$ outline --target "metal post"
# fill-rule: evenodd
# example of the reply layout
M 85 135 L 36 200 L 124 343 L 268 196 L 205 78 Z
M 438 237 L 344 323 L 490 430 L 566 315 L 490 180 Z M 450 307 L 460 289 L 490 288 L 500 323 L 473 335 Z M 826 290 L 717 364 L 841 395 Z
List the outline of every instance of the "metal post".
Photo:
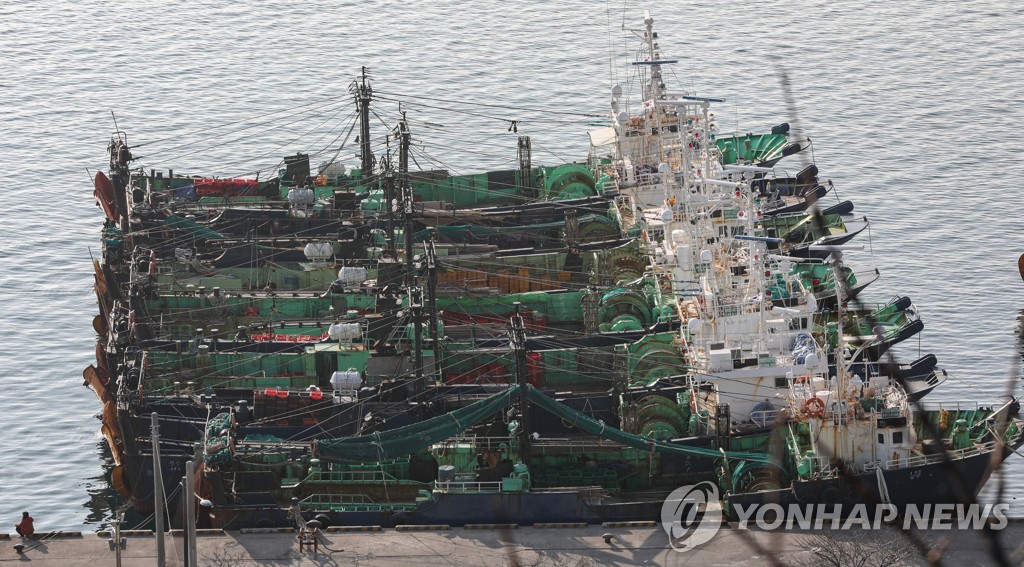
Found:
M 435 380 L 440 381 L 443 368 L 439 343 L 439 320 L 436 300 L 437 268 L 437 260 L 434 240 L 432 236 L 426 251 L 427 285 L 427 299 L 431 340 L 434 363 Z
M 730 406 L 727 404 L 716 404 L 715 424 L 716 432 L 716 440 L 718 448 L 726 451 L 730 450 L 731 416 Z
M 413 319 L 414 339 L 414 371 L 416 386 L 416 392 L 424 391 L 423 346 L 422 317 L 423 295 L 423 290 L 419 287 L 413 287 L 409 289 L 410 295 L 410 306 Z
M 532 176 L 531 141 L 529 136 L 519 136 L 518 141 L 519 181 L 520 186 L 525 190 L 524 193 L 532 197 L 537 197 L 537 193 L 534 189 Z
M 838 250 L 832 250 L 834 287 L 837 301 L 837 348 L 835 357 L 836 365 L 836 385 L 837 398 L 841 401 L 845 395 L 846 377 L 845 343 L 844 338 L 843 320 L 846 314 L 844 306 L 844 292 L 846 283 L 843 276 L 842 252 Z M 841 421 L 845 412 L 836 411 L 836 418 Z M 840 453 L 836 458 L 844 458 Z
M 185 521 L 186 525 L 185 536 L 187 548 L 188 567 L 198 567 L 196 544 L 195 498 L 194 483 L 194 461 L 189 460 L 186 464 L 186 470 L 183 497 L 185 501 Z
M 165 505 L 163 497 L 163 484 L 159 443 L 159 421 L 157 412 L 151 412 L 151 428 L 154 483 L 154 506 L 156 539 L 157 567 L 166 567 L 164 531 L 164 515 Z
M 530 450 L 530 438 L 528 414 L 527 381 L 527 361 L 525 327 L 520 311 L 521 303 L 516 301 L 513 305 L 515 310 L 511 319 L 510 340 L 515 356 L 515 366 L 517 383 L 519 387 L 518 403 L 520 413 L 519 434 L 520 456 L 522 463 L 529 466 Z
M 121 544 L 121 537 L 120 530 L 123 513 L 119 511 L 116 520 L 114 527 L 114 532 L 113 536 L 114 540 L 115 562 L 116 567 L 121 567 L 121 553 L 122 549 Z
M 394 216 L 395 188 L 395 181 L 390 156 L 389 154 L 383 161 L 384 172 L 383 179 L 383 192 L 386 223 L 386 237 L 388 250 L 393 253 L 397 249 L 395 243 L 395 220 Z

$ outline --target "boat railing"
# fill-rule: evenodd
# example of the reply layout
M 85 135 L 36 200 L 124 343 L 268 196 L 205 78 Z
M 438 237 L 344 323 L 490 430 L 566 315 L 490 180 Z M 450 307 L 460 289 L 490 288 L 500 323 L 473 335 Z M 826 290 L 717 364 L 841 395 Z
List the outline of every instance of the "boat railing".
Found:
M 313 494 L 300 501 L 299 505 L 301 510 L 311 512 L 333 511 L 342 512 L 369 512 L 392 511 L 407 511 L 415 509 L 415 504 L 410 503 L 390 502 L 377 503 L 365 495 Z
M 816 456 L 812 457 L 806 456 L 802 459 L 811 461 L 812 469 L 815 473 L 815 477 L 820 477 L 827 478 L 838 475 L 838 468 L 830 466 L 830 461 L 827 457 L 821 456 Z
M 299 501 L 300 505 L 314 505 L 318 504 L 339 505 L 372 504 L 375 502 L 370 497 L 364 494 L 313 494 Z
M 996 448 L 997 442 L 994 440 L 983 443 L 975 444 L 971 446 L 960 449 L 950 450 L 946 450 L 944 454 L 940 453 L 924 455 L 913 455 L 907 458 L 891 459 L 886 462 L 886 468 L 890 470 L 901 468 L 906 468 L 941 463 L 947 458 L 951 461 L 956 461 L 969 457 L 992 452 Z
M 311 472 L 306 479 L 310 481 L 348 483 L 363 483 L 367 482 L 376 483 L 386 482 L 391 483 L 396 483 L 400 481 L 395 477 L 381 470 L 351 470 L 349 471 L 331 471 Z
M 484 449 L 503 450 L 508 448 L 512 442 L 509 437 L 464 435 L 460 435 L 432 445 L 432 450 L 444 452 L 446 449 L 456 447 L 460 445 L 470 445 L 477 448 Z M 548 449 L 586 447 L 592 450 L 595 446 L 613 448 L 622 446 L 621 444 L 599 438 L 585 436 L 577 438 L 553 438 L 541 437 L 533 441 L 534 446 Z
M 756 425 L 760 427 L 767 427 L 768 425 L 778 423 L 780 420 L 781 410 L 758 410 L 750 412 L 750 420 Z
M 537 493 L 557 493 L 572 492 L 580 495 L 588 505 L 599 505 L 609 496 L 608 492 L 603 486 L 569 486 L 565 487 L 547 487 L 545 488 L 531 487 L 530 492 Z
M 924 401 L 919 403 L 925 411 L 941 411 L 954 412 L 977 411 L 990 411 L 998 405 L 991 403 L 956 401 L 958 402 Z
M 883 465 L 884 464 L 882 460 L 875 460 L 873 461 L 868 461 L 864 462 L 862 469 L 862 473 L 868 473 L 872 472 L 876 469 L 880 468 L 884 468 Z
M 463 435 L 454 436 L 434 445 L 434 447 L 441 447 L 467 443 L 481 445 L 492 445 L 497 448 L 501 443 L 508 444 L 510 440 L 508 436 L 503 437 L 499 436 L 480 436 L 469 434 L 461 434 Z
M 503 481 L 434 481 L 434 489 L 442 492 L 459 493 L 479 493 L 502 492 Z

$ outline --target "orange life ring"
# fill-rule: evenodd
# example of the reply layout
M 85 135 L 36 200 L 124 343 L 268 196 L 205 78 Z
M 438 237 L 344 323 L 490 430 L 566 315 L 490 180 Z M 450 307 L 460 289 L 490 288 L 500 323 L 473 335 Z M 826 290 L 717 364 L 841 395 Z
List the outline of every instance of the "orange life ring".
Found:
M 805 415 L 814 418 L 821 418 L 825 412 L 825 402 L 821 399 L 817 397 L 812 397 L 803 404 L 802 409 Z

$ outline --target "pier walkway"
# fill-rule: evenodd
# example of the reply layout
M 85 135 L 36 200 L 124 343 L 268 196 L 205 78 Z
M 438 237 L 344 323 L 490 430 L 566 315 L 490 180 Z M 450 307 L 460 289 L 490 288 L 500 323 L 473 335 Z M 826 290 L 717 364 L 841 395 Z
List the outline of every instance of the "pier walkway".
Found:
M 585 567 L 611 565 L 762 565 L 768 563 L 763 549 L 773 549 L 785 563 L 810 560 L 809 539 L 826 532 L 760 532 L 723 528 L 712 541 L 686 552 L 673 551 L 662 528 L 623 528 L 591 526 L 582 528 L 455 528 L 424 531 L 400 531 L 389 529 L 378 531 L 324 532 L 328 549 L 321 545 L 319 553 L 299 552 L 295 534 L 282 532 L 251 533 L 211 531 L 198 536 L 199 565 L 216 567 L 377 565 L 382 566 L 439 565 L 478 566 L 542 566 Z M 110 537 L 103 533 L 62 532 L 45 539 L 25 540 L 13 535 L 0 541 L 0 565 L 23 565 L 35 567 L 95 567 L 115 565 L 115 554 Z M 919 533 L 928 541 L 945 546 L 944 564 L 992 564 L 981 533 L 965 531 Z M 156 565 L 156 539 L 150 532 L 126 535 L 126 544 L 120 556 L 123 567 Z M 1018 548 L 1024 541 L 1024 523 L 1012 522 L 1000 535 L 1001 546 L 1016 565 L 1024 558 Z M 182 565 L 182 538 L 178 534 L 166 539 L 168 566 Z M 841 532 L 841 536 L 862 538 L 873 533 L 877 539 L 900 540 L 900 536 L 890 532 Z M 27 546 L 21 555 L 12 548 L 20 542 Z M 926 564 L 914 553 L 910 563 Z M 603 534 L 612 534 L 610 542 L 605 541 Z

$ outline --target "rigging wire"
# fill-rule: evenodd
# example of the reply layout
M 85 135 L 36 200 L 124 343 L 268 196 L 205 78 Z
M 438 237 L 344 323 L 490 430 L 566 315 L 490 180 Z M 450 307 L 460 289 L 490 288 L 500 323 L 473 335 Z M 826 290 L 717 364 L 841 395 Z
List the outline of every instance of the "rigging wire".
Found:
M 606 115 L 557 110 L 546 108 L 535 108 L 518 105 L 507 105 L 487 103 L 476 101 L 471 102 L 420 95 L 415 95 L 382 91 L 375 91 L 375 96 L 381 99 L 409 104 L 417 104 L 424 105 L 424 103 L 410 103 L 401 99 L 410 99 L 452 104 L 467 104 L 473 107 L 481 107 L 547 114 L 568 115 L 589 118 L 604 118 Z M 479 115 L 485 118 L 502 120 L 511 122 L 511 120 L 491 115 Z M 434 107 L 443 110 L 458 111 L 448 107 Z
M 150 145 L 159 144 L 182 138 L 191 137 L 202 133 L 259 119 L 284 113 L 311 106 L 330 106 L 341 100 L 351 101 L 351 96 L 333 97 L 325 100 L 315 101 L 294 107 L 277 110 L 251 117 L 229 122 L 184 133 L 172 135 L 166 138 L 148 141 L 132 145 L 136 148 Z M 171 151 L 197 142 L 211 139 L 245 130 L 258 125 L 268 124 L 273 121 L 264 121 L 255 123 L 238 130 L 228 132 L 200 140 L 196 140 L 182 146 L 164 149 L 159 151 Z
M 154 154 L 152 157 L 160 156 L 160 160 L 155 163 L 151 163 L 146 167 L 150 167 L 157 165 L 164 164 L 207 150 L 206 146 L 197 149 L 182 153 L 169 157 L 164 157 L 160 154 Z M 281 124 L 273 129 L 277 130 L 284 126 L 288 126 L 308 119 L 310 117 L 304 116 L 300 117 Z M 246 135 L 234 138 L 219 143 L 222 145 L 230 144 L 244 140 L 250 137 L 250 135 Z M 150 156 L 136 156 L 135 160 L 141 162 Z M 326 112 L 313 114 L 313 116 L 319 116 L 327 113 Z M 186 147 L 194 144 L 185 144 Z M 172 150 L 164 150 L 165 153 Z
M 222 167 L 231 167 L 245 163 L 256 161 L 260 158 L 280 152 L 284 148 L 294 144 L 318 129 L 325 124 L 333 119 L 345 109 L 342 108 L 309 130 L 295 138 L 289 141 L 279 145 L 272 149 L 252 155 L 242 160 L 227 163 Z M 333 131 L 333 129 L 320 136 L 317 140 L 318 141 Z M 354 112 L 351 116 L 353 123 L 356 116 Z
M 283 125 L 287 125 L 316 116 L 321 116 L 335 110 L 341 111 L 348 105 L 338 101 L 334 101 L 321 107 L 300 112 L 298 119 L 281 124 L 276 119 L 248 124 L 244 127 L 209 136 L 194 139 L 182 144 L 162 149 L 154 150 L 144 156 L 136 156 L 136 160 L 151 156 L 154 157 L 185 148 L 256 128 L 266 126 L 264 129 L 236 139 L 223 142 L 225 144 L 244 139 L 261 133 L 277 130 Z M 144 144 L 138 144 L 132 147 L 140 147 Z M 175 158 L 168 158 L 163 161 L 168 161 Z M 180 134 L 174 138 L 185 136 Z M 248 119 L 240 121 L 244 122 Z

